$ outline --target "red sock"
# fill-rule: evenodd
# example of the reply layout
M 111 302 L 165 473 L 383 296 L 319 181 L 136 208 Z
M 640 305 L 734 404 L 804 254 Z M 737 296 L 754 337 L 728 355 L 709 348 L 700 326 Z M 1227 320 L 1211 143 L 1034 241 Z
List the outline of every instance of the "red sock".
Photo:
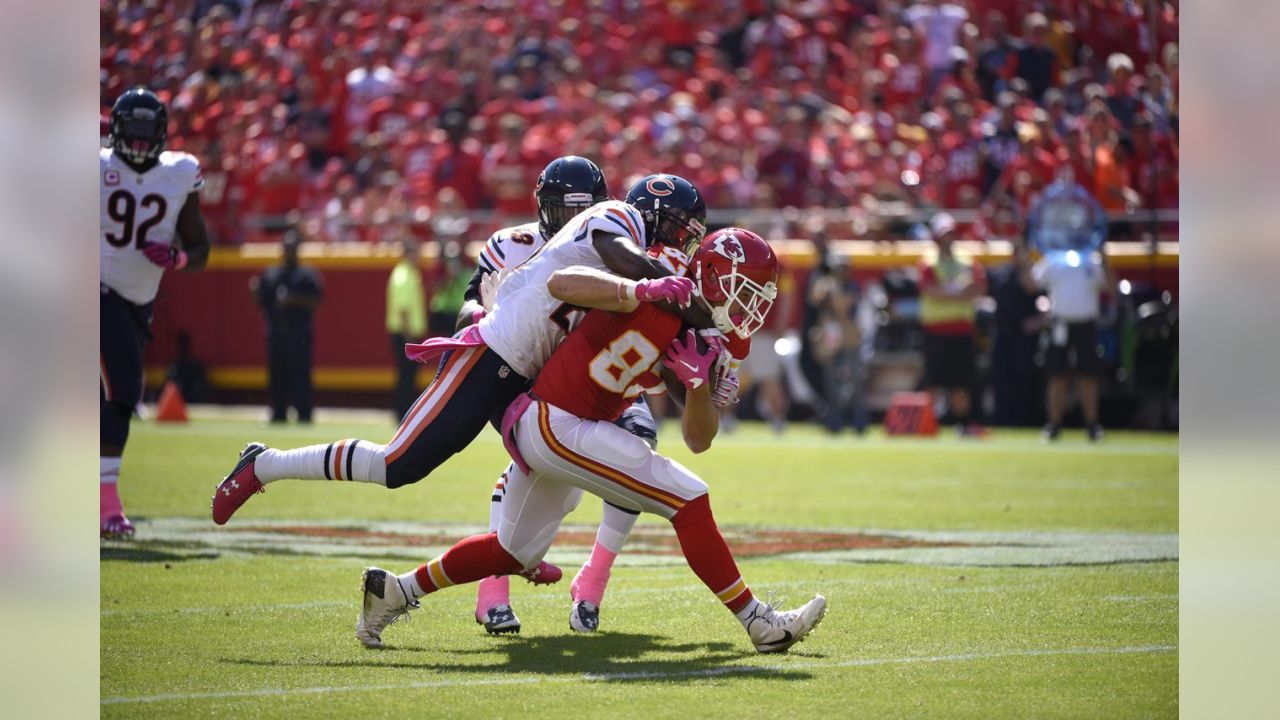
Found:
M 707 495 L 703 495 L 684 506 L 671 520 L 686 560 L 693 571 L 730 611 L 736 613 L 748 605 L 753 599 L 753 595 L 742 579 L 731 552 L 720 533 L 713 517 Z
M 495 532 L 465 538 L 458 542 L 441 556 L 419 567 L 415 572 L 415 578 L 425 594 L 457 584 L 471 583 L 493 575 L 503 575 L 520 572 L 524 567 L 500 545 Z

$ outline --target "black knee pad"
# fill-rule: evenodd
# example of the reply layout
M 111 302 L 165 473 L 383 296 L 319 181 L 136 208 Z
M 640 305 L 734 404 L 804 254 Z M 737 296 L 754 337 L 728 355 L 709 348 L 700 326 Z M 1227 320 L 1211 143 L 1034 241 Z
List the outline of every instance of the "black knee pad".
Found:
M 100 441 L 104 444 L 111 445 L 123 449 L 127 441 L 133 408 L 117 402 L 109 401 L 103 401 L 100 405 Z

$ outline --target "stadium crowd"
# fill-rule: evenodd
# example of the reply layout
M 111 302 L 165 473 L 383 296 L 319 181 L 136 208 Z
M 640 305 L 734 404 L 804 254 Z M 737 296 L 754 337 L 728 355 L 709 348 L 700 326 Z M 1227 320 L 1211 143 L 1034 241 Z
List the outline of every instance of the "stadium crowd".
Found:
M 300 209 L 309 239 L 395 240 L 406 224 L 426 230 L 466 211 L 493 210 L 494 226 L 532 217 L 531 184 L 547 160 L 569 152 L 594 158 L 604 169 L 615 194 L 646 172 L 675 171 L 698 184 L 711 208 L 848 207 L 898 200 L 912 207 L 978 208 L 983 219 L 966 232 L 1015 234 L 1029 202 L 1065 167 L 1110 210 L 1178 206 L 1178 3 L 1128 0 L 960 0 L 956 2 L 851 0 L 685 2 L 657 0 L 367 0 L 339 4 L 314 0 L 126 0 L 101 5 L 101 94 L 103 110 L 128 86 L 147 84 L 171 105 L 170 147 L 195 153 L 206 169 L 202 203 L 216 243 L 261 240 L 273 220 Z M 828 228 L 836 239 L 850 229 Z

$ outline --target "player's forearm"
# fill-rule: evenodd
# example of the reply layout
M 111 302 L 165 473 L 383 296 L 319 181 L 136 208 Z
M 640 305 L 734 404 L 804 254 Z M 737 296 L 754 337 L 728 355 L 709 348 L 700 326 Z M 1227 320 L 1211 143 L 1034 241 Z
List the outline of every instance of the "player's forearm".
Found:
M 464 302 L 458 316 L 455 327 L 455 332 L 459 331 L 475 323 L 478 316 L 482 317 L 484 313 L 483 305 L 477 300 L 469 299 Z
M 190 271 L 206 268 L 210 252 L 210 245 L 206 244 L 194 245 L 184 247 L 187 257 L 187 263 L 184 269 Z
M 705 384 L 701 387 L 686 391 L 682 423 L 683 435 L 686 446 L 694 453 L 701 453 L 709 449 L 717 433 L 720 414 L 718 409 L 711 403 L 710 384 Z
M 622 277 L 587 267 L 576 266 L 555 271 L 548 281 L 548 290 L 553 297 L 576 306 L 618 312 L 632 312 L 640 303 L 636 298 L 636 282 Z

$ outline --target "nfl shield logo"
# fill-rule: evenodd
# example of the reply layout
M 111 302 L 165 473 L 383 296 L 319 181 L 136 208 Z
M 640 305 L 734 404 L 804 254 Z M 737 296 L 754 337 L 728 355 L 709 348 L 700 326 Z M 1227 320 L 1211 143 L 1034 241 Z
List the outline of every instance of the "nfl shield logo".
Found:
M 120 175 L 118 171 L 114 170 L 107 170 L 104 174 L 103 180 L 105 185 L 110 186 L 114 186 L 120 184 Z
M 508 366 L 504 364 L 499 369 L 497 374 L 500 379 L 505 379 L 509 374 L 510 370 Z

